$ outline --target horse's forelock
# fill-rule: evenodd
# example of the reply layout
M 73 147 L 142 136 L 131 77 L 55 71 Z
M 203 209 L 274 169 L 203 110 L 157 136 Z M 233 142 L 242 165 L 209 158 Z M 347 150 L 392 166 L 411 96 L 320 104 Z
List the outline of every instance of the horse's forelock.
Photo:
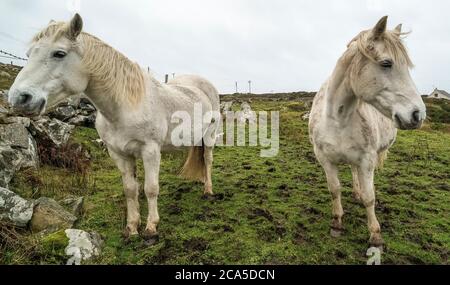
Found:
M 68 27 L 67 23 L 63 22 L 51 22 L 49 25 L 34 36 L 31 42 L 32 44 L 37 42 L 45 38 L 52 38 L 55 40 L 59 39 L 67 33 Z
M 410 58 L 407 50 L 401 38 L 405 36 L 409 33 L 403 33 L 399 34 L 393 31 L 386 31 L 380 39 L 383 43 L 385 47 L 387 52 L 395 63 L 399 63 L 406 64 L 410 67 L 413 67 L 413 64 Z M 358 49 L 364 56 L 373 61 L 377 62 L 380 60 L 376 51 L 373 47 L 375 42 L 371 35 L 371 30 L 362 32 L 350 42 L 348 46 L 355 42 L 357 43 Z

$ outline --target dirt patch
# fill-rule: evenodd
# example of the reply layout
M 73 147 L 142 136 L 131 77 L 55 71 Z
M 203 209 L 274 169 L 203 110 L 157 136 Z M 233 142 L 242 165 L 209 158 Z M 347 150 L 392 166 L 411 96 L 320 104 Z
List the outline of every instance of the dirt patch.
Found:
M 192 238 L 188 240 L 187 240 L 183 243 L 186 250 L 197 251 L 203 251 L 207 249 L 208 247 L 208 241 L 202 238 Z
M 297 223 L 296 227 L 294 231 L 293 238 L 293 243 L 297 245 L 302 245 L 309 242 L 309 238 L 307 234 L 307 229 L 303 223 Z
M 169 215 L 178 215 L 182 213 L 182 208 L 179 206 L 175 204 L 173 204 L 168 207 L 168 211 Z
M 249 211 L 251 212 L 248 215 L 248 219 L 253 220 L 257 218 L 258 217 L 262 217 L 266 219 L 271 222 L 275 221 L 273 216 L 270 212 L 269 210 L 261 208 L 255 208 Z

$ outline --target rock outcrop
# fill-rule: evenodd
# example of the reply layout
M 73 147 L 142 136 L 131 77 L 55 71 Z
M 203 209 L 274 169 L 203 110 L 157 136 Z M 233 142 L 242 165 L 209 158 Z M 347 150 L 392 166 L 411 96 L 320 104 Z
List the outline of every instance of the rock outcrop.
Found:
M 17 195 L 13 192 L 7 189 L 0 187 L 0 221 L 5 223 L 11 225 L 18 227 L 27 227 L 32 218 L 33 213 L 34 203 L 26 200 Z
M 7 187 L 13 177 L 14 173 L 22 169 L 34 167 L 38 167 L 38 160 L 37 149 L 35 141 L 29 132 L 27 128 L 31 124 L 29 119 L 17 117 L 13 118 L 10 117 L 2 120 L 0 123 L 0 186 Z

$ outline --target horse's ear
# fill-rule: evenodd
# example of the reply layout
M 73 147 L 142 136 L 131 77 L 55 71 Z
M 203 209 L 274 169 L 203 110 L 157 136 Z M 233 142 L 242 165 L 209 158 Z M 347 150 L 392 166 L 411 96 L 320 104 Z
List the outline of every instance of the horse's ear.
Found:
M 374 39 L 378 39 L 386 32 L 387 26 L 387 22 L 388 16 L 383 16 L 385 17 L 381 18 L 372 31 L 373 37 Z
M 83 26 L 83 21 L 81 17 L 77 12 L 70 22 L 69 27 L 68 35 L 71 40 L 76 40 L 77 38 L 80 34 L 82 30 Z
M 394 30 L 394 32 L 400 36 L 402 32 L 402 24 L 399 24 Z

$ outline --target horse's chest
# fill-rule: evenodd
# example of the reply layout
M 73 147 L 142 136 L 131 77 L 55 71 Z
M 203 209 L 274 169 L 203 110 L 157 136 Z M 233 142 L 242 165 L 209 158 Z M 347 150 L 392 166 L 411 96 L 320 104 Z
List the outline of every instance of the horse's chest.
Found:
M 145 144 L 145 140 L 139 136 L 135 135 L 140 133 L 132 129 L 134 128 L 126 127 L 121 127 L 113 126 L 105 122 L 101 120 L 97 120 L 97 130 L 100 136 L 100 137 L 108 148 L 108 149 L 124 156 L 140 157 L 142 152 L 142 148 Z

